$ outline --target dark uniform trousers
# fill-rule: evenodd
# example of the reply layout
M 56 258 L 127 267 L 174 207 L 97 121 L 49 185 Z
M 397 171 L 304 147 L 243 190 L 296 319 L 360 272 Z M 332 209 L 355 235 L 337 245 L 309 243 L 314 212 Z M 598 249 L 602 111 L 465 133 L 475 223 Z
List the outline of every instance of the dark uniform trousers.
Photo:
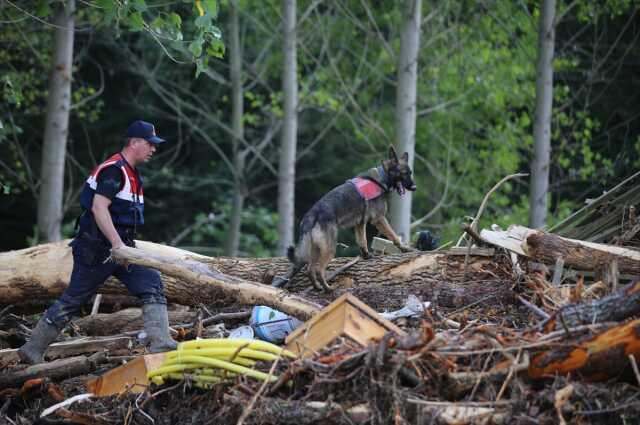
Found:
M 69 285 L 63 294 L 47 311 L 44 319 L 49 323 L 61 329 L 77 314 L 82 306 L 87 303 L 100 287 L 110 276 L 114 276 L 124 283 L 130 293 L 138 297 L 143 304 L 152 304 L 156 303 L 167 304 L 160 275 L 156 270 L 137 265 L 131 265 L 125 266 L 117 264 L 112 260 L 106 261 L 110 252 L 106 247 L 100 255 L 94 256 L 93 260 L 87 261 L 86 250 L 91 249 L 88 242 L 81 237 L 77 237 L 71 243 L 74 263 Z

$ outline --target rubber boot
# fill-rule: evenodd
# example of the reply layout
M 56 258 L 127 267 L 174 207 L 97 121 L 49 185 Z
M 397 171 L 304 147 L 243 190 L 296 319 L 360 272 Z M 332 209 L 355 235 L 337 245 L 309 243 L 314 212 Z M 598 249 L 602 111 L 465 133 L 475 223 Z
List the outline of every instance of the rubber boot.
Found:
M 149 345 L 149 351 L 152 353 L 171 351 L 177 349 L 177 342 L 170 337 L 169 330 L 169 324 L 166 304 L 156 303 L 151 304 L 143 304 L 142 308 L 144 323 L 144 327 L 147 334 Z
M 49 345 L 56 339 L 60 332 L 58 328 L 52 324 L 48 323 L 44 317 L 42 317 L 33 330 L 29 341 L 18 350 L 18 355 L 23 363 L 36 364 L 44 362 L 44 354 Z

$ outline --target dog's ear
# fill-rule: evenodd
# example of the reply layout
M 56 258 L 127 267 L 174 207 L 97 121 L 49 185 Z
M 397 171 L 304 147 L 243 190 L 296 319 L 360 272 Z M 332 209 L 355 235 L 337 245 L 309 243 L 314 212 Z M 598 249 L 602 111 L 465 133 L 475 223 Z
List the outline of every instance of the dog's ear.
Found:
M 389 158 L 397 162 L 398 160 L 397 154 L 395 149 L 393 145 L 390 145 L 389 148 Z
M 408 163 L 409 159 L 409 157 L 408 152 L 404 152 L 404 153 L 401 158 L 403 162 Z

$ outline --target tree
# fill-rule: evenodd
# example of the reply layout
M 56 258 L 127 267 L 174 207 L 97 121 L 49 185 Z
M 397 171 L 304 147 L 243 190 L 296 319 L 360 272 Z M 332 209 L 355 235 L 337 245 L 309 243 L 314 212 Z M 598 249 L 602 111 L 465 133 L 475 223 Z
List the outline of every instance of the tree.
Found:
M 397 68 L 398 82 L 396 89 L 395 131 L 399 155 L 405 152 L 409 153 L 409 165 L 413 169 L 415 145 L 418 66 L 421 24 L 422 19 L 421 12 L 421 0 L 406 0 L 404 3 L 403 20 L 401 33 L 400 54 L 398 58 Z M 407 192 L 402 198 L 392 195 L 390 206 L 390 213 L 391 225 L 401 237 L 404 243 L 410 243 L 412 192 Z
M 288 246 L 292 244 L 294 240 L 295 165 L 297 138 L 297 107 L 298 101 L 296 43 L 296 0 L 283 0 L 282 4 L 283 18 L 283 46 L 284 56 L 282 74 L 284 114 L 281 137 L 278 180 L 278 212 L 279 216 L 278 227 L 279 235 L 278 254 L 284 255 Z
M 55 29 L 54 58 L 50 79 L 42 157 L 41 182 L 38 201 L 38 227 L 40 238 L 45 241 L 60 241 L 60 234 L 61 222 L 63 217 L 62 206 L 64 187 L 64 175 L 66 148 L 69 129 L 69 118 L 71 103 L 71 90 L 73 57 L 75 0 L 67 0 L 65 4 L 59 5 L 54 18 Z
M 227 238 L 225 242 L 225 256 L 236 256 L 238 252 L 241 226 L 241 216 L 247 191 L 244 174 L 246 151 L 241 149 L 241 141 L 244 137 L 243 114 L 243 105 L 242 52 L 240 45 L 239 26 L 239 4 L 238 0 L 233 0 L 229 3 L 230 9 L 230 69 L 229 69 L 231 84 L 232 130 L 233 128 L 232 151 L 234 170 L 234 188 L 231 214 Z
M 536 117 L 534 127 L 534 142 L 533 157 L 531 163 L 529 227 L 538 228 L 545 226 L 548 208 L 547 203 L 549 184 L 551 126 L 553 97 L 553 69 L 555 29 L 555 18 L 556 0 L 543 0 L 539 23 L 538 59 L 537 64 L 536 93 Z

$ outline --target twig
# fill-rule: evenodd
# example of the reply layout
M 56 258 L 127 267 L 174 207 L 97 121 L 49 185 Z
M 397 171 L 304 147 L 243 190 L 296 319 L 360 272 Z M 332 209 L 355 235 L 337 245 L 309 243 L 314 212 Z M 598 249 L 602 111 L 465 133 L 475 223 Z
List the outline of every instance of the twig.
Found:
M 519 173 L 515 174 L 509 175 L 502 179 L 487 193 L 483 199 L 476 215 L 472 221 L 470 227 L 472 230 L 477 231 L 477 225 L 482 214 L 485 208 L 489 198 L 491 194 L 497 190 L 503 183 L 511 179 L 519 177 L 524 177 L 530 175 L 527 173 Z M 456 244 L 456 247 L 459 247 L 464 239 L 465 239 L 466 233 L 463 233 Z
M 262 394 L 270 380 L 270 379 L 274 372 L 282 356 L 278 356 L 278 357 L 273 363 L 269 371 L 268 376 L 264 381 L 258 391 L 254 395 L 251 400 L 248 406 L 244 410 L 237 423 L 237 425 L 242 425 L 244 421 L 249 415 L 253 409 L 258 397 Z
M 407 402 L 415 404 L 430 406 L 441 406 L 446 407 L 450 406 L 463 407 L 487 407 L 504 406 L 519 402 L 516 400 L 512 400 L 480 402 L 462 402 L 464 401 L 448 402 L 432 401 L 424 400 L 413 398 L 408 398 Z
M 628 356 L 632 366 L 636 379 L 639 385 L 640 385 L 640 371 L 638 370 L 638 366 L 635 358 L 633 354 L 629 354 Z
M 550 317 L 550 315 L 535 305 L 526 300 L 522 297 L 518 295 L 518 299 L 521 303 L 547 321 Z
M 513 375 L 516 367 L 519 361 L 520 356 L 522 352 L 520 349 L 517 354 L 515 359 L 509 369 L 508 375 L 507 376 L 502 385 L 496 398 L 496 402 L 500 400 L 505 391 L 507 387 L 510 382 Z

